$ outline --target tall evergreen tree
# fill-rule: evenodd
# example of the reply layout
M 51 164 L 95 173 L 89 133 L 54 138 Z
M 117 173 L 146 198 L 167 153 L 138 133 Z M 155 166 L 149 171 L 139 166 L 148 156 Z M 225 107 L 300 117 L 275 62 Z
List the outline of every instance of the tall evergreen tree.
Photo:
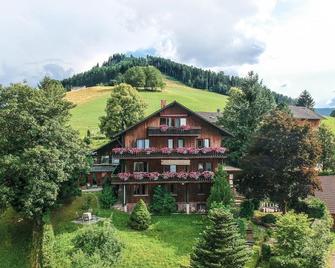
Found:
M 320 142 L 321 147 L 321 151 L 320 162 L 322 166 L 323 171 L 331 171 L 335 170 L 335 139 L 334 135 L 330 129 L 329 129 L 325 126 L 321 125 L 318 130 L 319 144 Z
M 250 72 L 247 78 L 242 83 L 240 89 L 235 88 L 229 91 L 230 96 L 229 101 L 224 110 L 222 115 L 219 119 L 219 124 L 221 125 L 231 132 L 235 136 L 230 138 L 225 139 L 224 144 L 230 149 L 229 158 L 230 162 L 235 165 L 239 165 L 239 161 L 246 153 L 253 135 L 258 128 L 264 116 L 274 107 L 275 103 L 271 92 L 261 84 L 257 75 L 252 72 Z
M 303 90 L 298 99 L 296 105 L 299 106 L 306 107 L 313 110 L 314 108 L 315 102 L 311 95 L 307 90 Z
M 224 208 L 214 208 L 210 210 L 208 217 L 209 219 L 209 224 L 206 228 L 194 249 L 193 253 L 191 255 L 191 268 L 243 268 L 248 258 L 248 252 L 246 242 L 241 237 L 236 222 L 233 217 L 233 216 L 229 210 Z

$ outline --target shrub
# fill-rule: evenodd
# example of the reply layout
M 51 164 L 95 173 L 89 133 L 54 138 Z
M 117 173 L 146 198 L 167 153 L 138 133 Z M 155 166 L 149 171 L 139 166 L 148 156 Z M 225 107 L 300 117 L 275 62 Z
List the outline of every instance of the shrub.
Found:
M 117 200 L 117 198 L 113 189 L 111 185 L 105 184 L 101 193 L 100 198 L 99 196 L 100 205 L 102 208 L 107 209 L 111 208 L 115 203 Z
M 274 256 L 276 257 L 271 257 L 269 261 L 269 267 L 272 268 L 306 268 L 306 264 L 304 259 L 298 258 L 290 258 L 279 256 Z
M 129 219 L 129 223 L 130 227 L 136 230 L 146 230 L 150 226 L 151 220 L 151 216 L 144 201 L 141 198 L 138 203 L 135 206 L 131 214 Z
M 82 210 L 85 211 L 89 210 L 91 208 L 92 204 L 92 196 L 90 195 L 88 195 L 84 197 L 84 201 L 82 206 Z
M 274 215 L 270 213 L 268 214 L 267 214 L 261 217 L 261 222 L 264 224 L 275 224 L 277 219 L 278 218 Z
M 175 212 L 176 212 L 176 202 L 174 197 L 163 187 L 159 185 L 160 186 L 158 186 L 154 188 L 154 192 L 150 208 L 151 211 L 156 214 L 169 214 Z
M 116 263 L 120 256 L 122 246 L 115 234 L 114 229 L 109 221 L 104 221 L 102 226 L 89 226 L 81 229 L 72 241 L 74 246 L 74 252 L 82 251 L 84 255 L 88 258 L 99 255 L 100 259 L 104 264 L 104 266 L 110 266 Z M 76 254 L 73 254 L 72 259 L 74 264 L 77 261 Z
M 269 261 L 270 257 L 271 259 L 272 254 L 272 250 L 270 245 L 266 243 L 263 243 L 261 249 L 261 255 L 263 260 L 265 261 Z
M 240 215 L 241 217 L 249 219 L 253 217 L 254 213 L 254 205 L 252 201 L 250 200 L 246 200 L 242 202 L 240 208 Z
M 324 202 L 319 199 L 315 197 L 309 197 L 297 203 L 295 210 L 300 213 L 304 213 L 308 215 L 311 218 L 317 218 L 319 219 L 325 216 L 326 214 L 327 208 Z
M 55 266 L 54 245 L 55 239 L 52 225 L 50 224 L 45 224 L 44 223 L 42 232 L 43 232 L 42 236 L 41 255 L 41 259 L 42 267 L 45 268 L 54 268 Z

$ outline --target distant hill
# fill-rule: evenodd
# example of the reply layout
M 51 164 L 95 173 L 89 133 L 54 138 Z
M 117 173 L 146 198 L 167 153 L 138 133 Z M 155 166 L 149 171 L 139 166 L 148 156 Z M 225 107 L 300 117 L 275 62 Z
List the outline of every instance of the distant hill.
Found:
M 165 77 L 164 81 L 166 85 L 162 92 L 139 91 L 140 95 L 144 98 L 148 105 L 146 112 L 147 116 L 160 108 L 160 100 L 165 99 L 168 103 L 176 100 L 194 111 L 215 111 L 218 109 L 222 110 L 227 102 L 228 97 L 220 94 L 192 88 L 170 78 Z M 94 134 L 99 134 L 99 117 L 103 115 L 107 99 L 114 88 L 111 86 L 98 86 L 94 87 L 89 87 L 78 90 L 67 92 L 66 98 L 77 105 L 72 111 L 71 124 L 74 128 L 80 131 L 81 136 L 85 135 L 88 129 Z
M 324 116 L 329 116 L 334 109 L 335 111 L 335 108 L 315 108 L 315 111 Z
M 243 81 L 245 79 L 237 76 L 231 76 L 227 75 L 223 72 L 216 72 L 188 65 L 175 62 L 164 58 L 151 56 L 143 57 L 135 57 L 122 54 L 115 54 L 100 66 L 98 64 L 89 70 L 75 75 L 62 81 L 65 88 L 69 89 L 73 87 L 87 86 L 88 87 L 100 85 L 111 86 L 123 81 L 123 74 L 130 68 L 134 66 L 143 66 L 152 65 L 159 69 L 163 74 L 173 78 L 192 88 L 200 89 L 225 95 L 227 94 L 231 87 L 238 87 Z M 277 103 L 282 103 L 293 104 L 296 100 L 278 93 L 272 92 Z

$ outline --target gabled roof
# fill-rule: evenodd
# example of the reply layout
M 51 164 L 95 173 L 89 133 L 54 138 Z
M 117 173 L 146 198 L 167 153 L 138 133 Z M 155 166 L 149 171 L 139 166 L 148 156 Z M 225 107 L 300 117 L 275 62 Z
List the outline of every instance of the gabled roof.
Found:
M 293 116 L 293 118 L 299 119 L 314 120 L 319 120 L 324 119 L 324 117 L 316 112 L 306 107 L 296 106 L 288 106 Z
M 322 190 L 321 191 L 317 191 L 315 192 L 315 196 L 324 202 L 327 206 L 331 214 L 335 214 L 335 176 L 320 176 L 317 178 L 319 178 L 321 185 Z
M 205 118 L 206 117 L 201 116 L 196 112 L 193 111 L 176 101 L 173 101 L 164 107 L 155 112 L 141 120 L 135 124 L 120 132 L 113 136 L 112 138 L 115 138 L 123 134 L 137 126 L 149 119 L 160 114 L 163 111 L 167 109 L 176 105 L 187 111 L 189 113 L 201 119 L 218 130 L 223 134 L 227 136 L 233 136 L 231 133 L 210 121 Z
M 220 112 L 196 112 L 197 114 L 206 120 L 212 123 L 216 124 L 218 120 L 218 117 L 222 115 L 222 113 Z

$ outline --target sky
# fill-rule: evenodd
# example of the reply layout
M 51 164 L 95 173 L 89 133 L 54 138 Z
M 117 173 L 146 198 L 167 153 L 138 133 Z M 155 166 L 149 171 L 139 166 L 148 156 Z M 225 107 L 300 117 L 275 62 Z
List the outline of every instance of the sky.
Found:
M 45 75 L 58 79 L 63 79 L 75 73 L 87 70 L 97 63 L 101 63 L 114 53 L 131 53 L 139 56 L 149 54 L 165 57 L 180 62 L 231 74 L 243 76 L 252 70 L 258 73 L 264 84 L 274 91 L 296 98 L 304 88 L 311 93 L 318 107 L 335 107 L 335 15 L 335 1 L 327 0 L 147 0 L 70 0 L 32 0 L 28 1 L 10 0 L 0 0 L 0 83 L 6 85 L 10 83 L 26 81 L 33 86 Z

